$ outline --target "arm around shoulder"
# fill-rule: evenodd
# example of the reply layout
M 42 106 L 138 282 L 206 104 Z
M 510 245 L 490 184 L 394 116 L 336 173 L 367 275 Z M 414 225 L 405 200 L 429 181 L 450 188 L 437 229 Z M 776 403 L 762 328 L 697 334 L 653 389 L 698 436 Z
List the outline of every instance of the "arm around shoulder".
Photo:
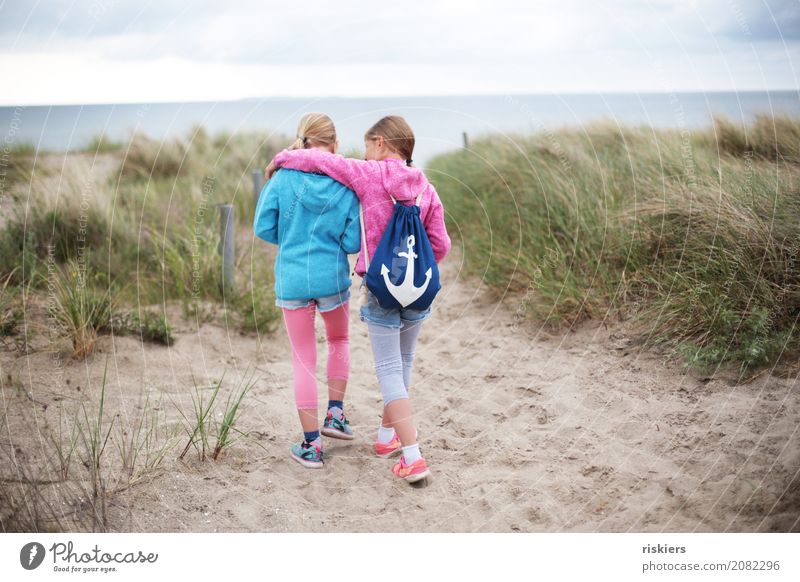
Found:
M 355 191 L 359 196 L 375 176 L 380 176 L 380 162 L 355 159 L 311 148 L 313 149 L 285 150 L 277 153 L 273 161 L 278 166 L 301 171 L 325 174 Z

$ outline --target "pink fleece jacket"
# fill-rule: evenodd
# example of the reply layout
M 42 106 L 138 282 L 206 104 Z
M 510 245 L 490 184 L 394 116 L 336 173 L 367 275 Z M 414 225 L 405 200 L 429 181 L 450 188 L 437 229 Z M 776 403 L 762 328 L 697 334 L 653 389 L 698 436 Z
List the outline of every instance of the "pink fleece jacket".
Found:
M 274 161 L 277 166 L 308 172 L 322 173 L 352 189 L 363 204 L 368 254 L 372 257 L 393 212 L 392 196 L 399 202 L 414 202 L 421 192 L 420 215 L 433 249 L 435 260 L 439 263 L 451 249 L 451 242 L 445 227 L 443 206 L 437 192 L 420 169 L 407 166 L 403 160 L 390 158 L 379 161 L 367 161 L 348 158 L 314 149 L 282 150 L 275 156 Z M 362 250 L 357 261 L 356 272 L 363 277 L 365 266 L 362 241 Z

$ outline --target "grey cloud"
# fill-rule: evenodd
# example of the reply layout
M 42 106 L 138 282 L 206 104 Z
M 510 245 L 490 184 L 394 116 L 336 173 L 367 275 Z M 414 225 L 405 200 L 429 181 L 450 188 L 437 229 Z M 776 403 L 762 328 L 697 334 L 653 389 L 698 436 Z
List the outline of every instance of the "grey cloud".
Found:
M 755 41 L 787 41 L 800 39 L 800 2 L 793 0 L 729 0 L 723 7 L 727 20 L 721 28 L 721 32 L 726 36 L 735 40 L 748 42 Z
M 744 39 L 775 42 L 782 38 L 793 42 L 800 38 L 800 4 L 795 0 L 705 0 L 694 5 L 665 0 L 620 0 L 612 3 L 568 0 L 546 6 L 502 0 L 471 4 L 447 0 L 434 0 L 409 6 L 362 0 L 308 0 L 276 3 L 253 0 L 225 4 L 218 1 L 147 0 L 140 2 L 116 0 L 56 0 L 34 4 L 20 0 L 8 0 L 0 5 L 0 50 L 85 51 L 115 59 L 151 59 L 172 56 L 196 61 L 293 65 L 318 64 L 335 66 L 347 64 L 457 64 L 528 63 L 554 56 L 603 51 L 654 52 L 687 51 L 700 55 L 722 51 Z M 540 39 L 557 32 L 550 45 Z

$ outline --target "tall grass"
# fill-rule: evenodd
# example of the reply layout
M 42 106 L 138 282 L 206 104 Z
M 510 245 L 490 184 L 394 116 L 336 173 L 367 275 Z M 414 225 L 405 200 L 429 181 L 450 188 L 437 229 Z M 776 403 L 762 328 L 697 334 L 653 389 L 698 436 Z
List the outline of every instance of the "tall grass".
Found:
M 141 412 L 130 426 L 117 425 L 117 434 L 115 440 L 122 464 L 121 473 L 126 486 L 134 485 L 143 479 L 156 473 L 161 469 L 164 459 L 177 443 L 177 432 L 179 427 L 175 426 L 171 428 L 167 422 L 164 410 L 160 403 L 154 406 L 147 395 Z
M 185 421 L 185 429 L 189 437 L 187 442 L 179 457 L 181 460 L 185 457 L 191 447 L 195 448 L 201 461 L 206 459 L 207 453 L 211 451 L 210 440 L 210 435 L 212 431 L 213 415 L 213 408 L 221 387 L 223 380 L 212 383 L 210 387 L 202 388 L 197 385 L 193 377 L 194 391 L 192 395 L 192 416 L 184 414 L 180 406 L 178 408 Z M 203 393 L 206 389 L 211 393 L 207 396 Z
M 19 306 L 15 292 L 16 288 L 8 286 L 14 273 L 9 273 L 4 280 L 0 282 L 0 337 L 10 336 L 16 333 L 19 324 L 23 317 L 23 313 Z
M 67 480 L 69 477 L 72 459 L 78 445 L 79 429 L 78 414 L 73 415 L 71 422 L 65 421 L 65 413 L 63 405 L 60 404 L 57 430 L 48 435 L 55 451 L 58 464 L 59 473 L 62 480 Z
M 96 414 L 90 417 L 85 405 L 81 408 L 82 416 L 82 422 L 77 423 L 81 447 L 79 451 L 82 463 L 88 470 L 90 481 L 93 516 L 95 527 L 105 531 L 107 527 L 107 472 L 106 448 L 111 435 L 116 416 L 108 423 L 105 418 L 105 403 L 108 361 L 106 361 L 102 382 L 98 407 Z
M 194 392 L 192 396 L 192 414 L 185 414 L 181 407 L 177 407 L 184 420 L 184 428 L 189 438 L 179 457 L 182 461 L 191 448 L 195 449 L 201 462 L 210 456 L 216 462 L 224 450 L 230 448 L 236 439 L 234 435 L 247 436 L 237 427 L 241 404 L 256 382 L 254 374 L 246 372 L 239 382 L 230 390 L 221 410 L 217 413 L 219 420 L 215 414 L 224 382 L 224 376 L 217 381 L 212 382 L 209 386 L 201 387 L 194 383 Z M 215 435 L 216 440 L 212 449 L 211 440 Z
M 114 301 L 122 305 L 151 305 L 179 299 L 190 314 L 202 309 L 211 313 L 206 302 L 223 304 L 243 331 L 270 331 L 277 318 L 272 291 L 272 275 L 265 249 L 251 245 L 255 198 L 252 191 L 251 169 L 262 168 L 285 141 L 265 134 L 222 134 L 211 136 L 198 126 L 183 137 L 159 141 L 137 134 L 119 145 L 99 136 L 85 153 L 40 156 L 36 171 L 25 176 L 26 184 L 16 181 L 5 213 L 0 220 L 0 281 L 10 280 L 9 288 L 30 284 L 43 293 L 51 282 L 48 273 L 77 261 L 93 277 L 85 290 L 99 294 L 117 280 L 127 284 L 114 290 Z M 236 287 L 224 298 L 218 286 L 222 267 L 217 248 L 219 236 L 215 204 L 234 203 L 238 220 L 237 263 L 255 265 L 249 274 L 238 273 Z M 141 331 L 168 341 L 167 329 L 152 318 L 138 323 Z M 85 340 L 77 339 L 91 351 L 92 333 L 87 327 Z M 15 152 L 20 159 L 33 159 L 33 152 Z M 13 311 L 4 311 L 11 330 Z M 70 335 L 80 335 L 82 327 L 75 325 Z
M 0 200 L 4 199 L 7 195 L 13 195 L 18 186 L 26 184 L 30 179 L 33 173 L 36 150 L 35 146 L 26 143 L 9 146 L 5 142 L 0 150 Z
M 445 204 L 450 232 L 463 241 L 465 266 L 501 294 L 510 293 L 535 318 L 553 326 L 571 325 L 585 319 L 634 318 L 646 343 L 670 345 L 690 363 L 709 367 L 734 362 L 743 370 L 771 362 L 798 349 L 797 318 L 800 311 L 800 222 L 800 160 L 797 156 L 800 121 L 760 117 L 745 129 L 719 119 L 711 129 L 685 132 L 600 124 L 523 136 L 491 136 L 474 141 L 468 149 L 437 157 L 427 169 Z
M 0 236 L 0 276 L 7 276 L 12 273 L 14 284 L 37 279 L 36 274 L 42 275 L 46 270 L 45 264 L 48 258 L 63 263 L 71 259 L 87 262 L 90 252 L 107 244 L 108 230 L 107 220 L 109 201 L 107 195 L 99 190 L 97 178 L 84 160 L 75 159 L 57 174 L 40 170 L 31 176 L 27 187 L 12 194 Z M 46 285 L 45 278 L 39 278 L 39 285 Z
M 76 262 L 71 261 L 63 271 L 57 270 L 52 273 L 52 293 L 48 308 L 49 313 L 62 333 L 71 339 L 74 358 L 85 358 L 93 351 L 98 333 L 109 329 L 116 304 L 113 290 L 109 289 L 102 291 L 97 288 Z
M 221 420 L 217 425 L 217 437 L 212 455 L 212 459 L 216 461 L 219 457 L 223 450 L 229 448 L 235 441 L 234 434 L 244 435 L 238 428 L 237 424 L 240 406 L 245 397 L 255 385 L 255 371 L 249 374 L 246 372 L 236 387 L 230 391 L 221 414 Z

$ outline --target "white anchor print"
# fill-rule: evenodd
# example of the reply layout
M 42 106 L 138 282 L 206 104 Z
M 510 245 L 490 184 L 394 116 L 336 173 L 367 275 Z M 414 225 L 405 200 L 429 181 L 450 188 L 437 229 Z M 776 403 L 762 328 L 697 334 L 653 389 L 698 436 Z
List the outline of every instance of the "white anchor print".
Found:
M 397 256 L 407 258 L 407 265 L 404 279 L 400 285 L 394 285 L 389 278 L 389 269 L 383 264 L 381 264 L 381 272 L 388 290 L 395 297 L 402 307 L 406 307 L 418 299 L 426 290 L 432 278 L 432 270 L 430 267 L 425 274 L 426 279 L 423 285 L 419 287 L 414 287 L 414 260 L 418 256 L 413 250 L 415 243 L 415 237 L 413 234 L 408 236 L 407 241 L 407 252 L 399 252 Z

